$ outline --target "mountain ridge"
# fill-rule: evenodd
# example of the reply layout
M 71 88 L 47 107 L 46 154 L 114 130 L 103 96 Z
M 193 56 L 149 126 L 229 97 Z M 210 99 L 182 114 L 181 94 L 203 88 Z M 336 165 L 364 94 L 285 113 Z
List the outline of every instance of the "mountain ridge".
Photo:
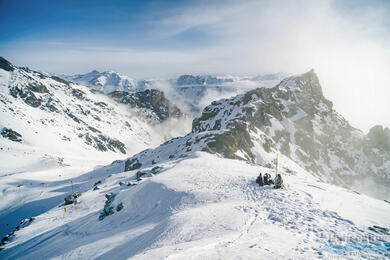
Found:
M 270 164 L 270 154 L 274 154 L 279 151 L 296 162 L 308 171 L 323 180 L 335 184 L 345 186 L 351 186 L 361 191 L 367 192 L 374 196 L 385 198 L 389 197 L 390 171 L 390 151 L 387 146 L 381 147 L 379 142 L 369 142 L 369 136 L 354 128 L 339 114 L 333 108 L 333 104 L 323 96 L 322 90 L 317 75 L 313 70 L 303 74 L 287 78 L 272 88 L 260 88 L 232 98 L 215 101 L 204 109 L 201 116 L 194 119 L 191 133 L 184 137 L 171 140 L 154 150 L 147 150 L 127 160 L 125 170 L 132 169 L 144 164 L 150 165 L 159 161 L 155 158 L 168 160 L 187 156 L 188 152 L 197 151 L 204 151 L 220 154 L 226 158 L 245 160 L 249 162 L 263 165 Z M 380 188 L 370 192 L 357 180 L 367 178 L 372 179 Z M 375 136 L 380 139 L 388 138 L 388 128 L 374 127 Z M 376 154 L 376 149 L 380 149 L 381 154 Z M 164 145 L 172 153 L 165 151 Z

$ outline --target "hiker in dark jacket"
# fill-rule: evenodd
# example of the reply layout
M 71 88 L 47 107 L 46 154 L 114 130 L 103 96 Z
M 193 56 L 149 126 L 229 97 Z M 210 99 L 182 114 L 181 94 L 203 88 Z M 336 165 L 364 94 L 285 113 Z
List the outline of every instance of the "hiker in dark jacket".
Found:
M 266 173 L 263 178 L 264 185 L 268 185 L 268 177 L 267 173 Z
M 257 184 L 258 182 L 259 186 L 263 186 L 264 185 L 263 178 L 262 174 L 260 173 L 261 174 L 257 177 L 256 182 Z
M 263 178 L 264 185 L 269 185 L 273 184 L 273 182 L 271 178 L 271 175 L 268 173 L 266 173 Z
M 266 173 L 267 177 L 267 185 L 271 185 L 275 183 L 274 182 L 272 179 L 270 174 L 268 173 Z

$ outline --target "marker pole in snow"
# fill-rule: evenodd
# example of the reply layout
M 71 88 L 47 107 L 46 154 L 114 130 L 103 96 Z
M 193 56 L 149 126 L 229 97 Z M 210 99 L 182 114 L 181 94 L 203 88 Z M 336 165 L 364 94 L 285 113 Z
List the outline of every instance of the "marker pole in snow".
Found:
M 277 152 L 276 161 L 276 177 L 278 173 L 278 171 L 277 173 L 278 169 L 278 154 Z

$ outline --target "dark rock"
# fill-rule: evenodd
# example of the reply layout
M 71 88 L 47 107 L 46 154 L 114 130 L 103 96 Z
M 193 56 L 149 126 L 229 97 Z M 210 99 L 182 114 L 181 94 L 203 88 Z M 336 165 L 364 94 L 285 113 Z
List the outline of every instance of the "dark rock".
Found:
M 52 76 L 49 78 L 51 78 L 56 81 L 64 84 L 68 85 L 71 83 L 68 81 L 63 79 L 56 76 Z
M 82 196 L 81 195 L 81 193 L 79 192 L 73 192 L 75 193 L 71 194 L 64 198 L 65 204 L 66 205 L 72 204 L 76 202 L 78 197 Z
M 74 115 L 69 111 L 68 110 L 64 112 L 68 115 L 66 116 L 68 116 L 72 119 L 77 123 L 81 123 L 81 121 L 78 117 Z
M 95 186 L 96 186 L 102 183 L 102 181 L 100 180 L 96 182 L 92 185 Z
M 117 210 L 118 212 L 122 210 L 123 208 L 123 203 L 122 202 L 118 204 L 116 208 L 116 212 Z
M 22 97 L 25 103 L 35 108 L 40 106 L 42 102 L 42 100 L 38 98 L 31 92 L 25 92 L 27 93 L 22 93 L 24 94 L 19 96 Z
M 115 149 L 119 150 L 121 153 L 126 154 L 126 148 L 125 144 L 120 141 L 116 139 L 111 138 L 107 136 L 102 135 L 98 135 L 99 139 L 103 141 L 110 150 L 115 151 Z
M 116 194 L 112 193 L 109 193 L 105 195 L 106 199 L 105 205 L 102 212 L 101 213 L 99 217 L 99 220 L 102 220 L 107 216 L 114 214 L 114 206 L 112 205 L 115 198 Z
M 366 144 L 378 149 L 381 151 L 386 151 L 390 153 L 390 130 L 389 128 L 385 128 L 381 125 L 377 125 L 377 126 L 372 127 L 366 137 L 367 139 Z
M 390 229 L 388 228 L 381 227 L 376 225 L 374 225 L 368 228 L 368 229 L 379 234 L 386 235 L 390 235 Z
M 13 237 L 14 233 L 15 232 L 10 232 L 10 233 L 3 237 L 1 241 L 1 245 L 4 245 L 5 244 Z
M 9 128 L 4 127 L 1 131 L 1 135 L 5 138 L 7 138 L 12 141 L 17 142 L 22 142 L 22 135 L 15 131 Z
M 91 126 L 88 126 L 88 129 L 95 133 L 101 133 L 101 131 Z
M 136 176 L 137 181 L 139 179 L 146 174 L 146 172 L 138 171 L 135 176 Z
M 34 219 L 36 218 L 32 217 L 28 219 L 23 219 L 20 223 L 15 229 L 15 231 L 10 232 L 10 233 L 3 237 L 0 243 L 0 245 L 3 245 L 10 241 L 14 235 L 16 230 L 17 231 L 20 230 L 22 228 L 26 227 L 30 225 L 32 221 L 36 220 Z
M 78 89 L 74 89 L 73 87 L 71 94 L 72 93 L 73 96 L 80 100 L 83 100 L 85 97 L 84 98 L 85 92 L 82 91 Z
M 0 57 L 0 68 L 4 70 L 12 72 L 12 70 L 13 72 L 15 68 L 14 67 L 11 63 L 2 57 Z
M 121 91 L 116 91 L 109 94 L 113 99 L 120 103 L 125 104 L 129 104 L 133 108 L 139 108 L 151 110 L 158 118 L 161 122 L 171 117 L 175 117 L 177 118 L 183 115 L 179 108 L 168 100 L 165 96 L 163 92 L 153 89 L 146 89 L 148 90 L 132 93 Z
M 123 181 L 125 182 L 120 181 L 119 184 L 121 186 L 134 186 L 138 184 L 136 182 L 128 181 Z
M 35 83 L 31 83 L 27 85 L 27 88 L 32 91 L 38 93 L 49 93 L 49 92 L 45 85 L 42 84 L 37 82 L 33 82 Z
M 105 194 L 106 199 L 109 200 L 113 200 L 115 198 L 116 194 L 112 193 L 107 193 L 109 194 Z
M 142 164 L 139 162 L 137 158 L 132 158 L 134 159 L 130 159 L 126 160 L 125 165 L 125 170 L 123 171 L 128 171 L 135 170 L 141 168 Z
M 102 108 L 108 107 L 106 106 L 108 105 L 104 102 L 95 102 L 94 104 Z
M 151 173 L 156 174 L 160 172 L 163 168 L 159 166 L 156 166 L 151 169 Z

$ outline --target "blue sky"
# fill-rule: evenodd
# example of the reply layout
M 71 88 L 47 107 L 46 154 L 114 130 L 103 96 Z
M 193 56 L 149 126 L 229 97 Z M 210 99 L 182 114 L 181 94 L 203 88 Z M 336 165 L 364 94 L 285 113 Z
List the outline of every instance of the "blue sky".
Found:
M 264 48 L 264 54 L 254 55 L 256 59 L 266 59 L 269 66 L 259 65 L 258 73 L 276 70 L 294 70 L 289 67 L 284 68 L 278 65 L 287 62 L 276 55 L 269 57 L 270 45 L 275 46 L 274 50 L 285 49 L 289 52 L 303 52 L 307 47 L 303 42 L 312 35 L 320 40 L 332 38 L 343 38 L 342 42 L 348 45 L 348 41 L 354 44 L 361 41 L 372 43 L 380 47 L 386 48 L 390 42 L 390 1 L 380 0 L 365 1 L 361 0 L 315 1 L 276 1 L 266 0 L 252 1 L 248 0 L 236 1 L 180 1 L 176 0 L 162 1 L 149 0 L 127 1 L 81 1 L 18 0 L 12 1 L 0 0 L 0 52 L 14 62 L 40 68 L 44 70 L 53 69 L 57 72 L 71 73 L 89 66 L 82 61 L 83 66 L 70 65 L 68 60 L 58 54 L 72 52 L 69 57 L 79 58 L 88 53 L 95 56 L 104 51 L 129 53 L 128 58 L 140 63 L 141 69 L 134 69 L 130 66 L 115 66 L 115 68 L 128 73 L 146 77 L 145 68 L 150 64 L 150 77 L 155 68 L 150 61 L 152 55 L 159 59 L 171 56 L 175 60 L 181 58 L 189 65 L 188 69 L 202 72 L 199 66 L 206 60 L 190 56 L 191 52 L 206 56 L 209 51 L 218 54 L 213 59 L 225 60 L 227 56 L 231 57 L 228 62 L 236 63 L 240 53 L 251 56 L 250 51 L 258 45 L 259 49 Z M 248 64 L 240 64 L 239 68 L 216 65 L 218 69 L 207 68 L 210 73 L 257 73 L 250 61 Z M 158 74 L 173 74 L 176 68 L 168 66 Z M 36 60 L 30 53 L 43 57 L 47 54 L 48 58 Z M 131 53 L 145 53 L 145 60 Z M 294 43 L 289 47 L 283 45 L 287 41 Z M 99 68 L 103 68 L 102 64 L 94 61 Z M 52 65 L 57 62 L 62 60 L 62 65 Z M 319 44 L 311 39 L 309 44 Z M 48 60 L 57 56 L 54 62 Z M 296 34 L 289 34 L 290 30 Z
M 152 1 L 148 0 L 140 1 L 77 1 L 73 0 L 67 1 L 17 1 L 0 1 L 0 28 L 2 32 L 0 43 L 2 48 L 9 48 L 16 44 L 21 47 L 34 47 L 33 43 L 89 45 L 93 42 L 94 46 L 127 47 L 146 49 L 162 49 L 192 47 L 199 46 L 205 38 L 200 35 L 195 28 L 190 28 L 185 32 L 167 37 L 154 37 L 157 35 L 151 34 L 158 26 L 159 21 L 163 20 L 174 9 L 189 6 L 192 2 L 180 1 Z
M 316 1 L 225 1 L 186 1 L 172 0 L 166 1 L 144 0 L 83 1 L 69 0 L 65 1 L 31 0 L 18 0 L 12 1 L 0 0 L 0 51 L 18 63 L 27 63 L 31 66 L 36 65 L 27 58 L 20 58 L 22 52 L 48 53 L 75 50 L 89 51 L 98 49 L 102 50 L 121 51 L 126 50 L 148 52 L 189 52 L 213 49 L 222 49 L 231 44 L 238 47 L 230 52 L 239 52 L 246 49 L 247 40 L 261 46 L 268 42 L 289 40 L 295 43 L 298 39 L 289 39 L 285 31 L 290 29 L 298 31 L 304 29 L 305 38 L 310 31 L 306 29 L 315 17 L 315 13 L 332 13 L 324 16 L 325 22 L 316 24 L 311 30 L 322 30 L 321 26 L 328 26 L 325 20 L 344 18 L 340 22 L 341 30 L 346 23 L 355 24 L 350 28 L 346 28 L 343 36 L 351 41 L 358 41 L 363 37 L 369 38 L 379 46 L 386 46 L 390 41 L 390 1 L 380 0 L 363 1 L 357 0 L 322 1 L 326 4 L 315 4 Z M 287 13 L 278 26 L 279 14 L 271 15 L 267 12 L 273 11 Z M 65 63 L 63 67 L 64 73 L 69 71 Z M 263 37 L 250 37 L 251 34 L 263 35 Z M 326 37 L 318 31 L 315 36 Z M 334 32 L 331 30 L 327 33 L 332 37 Z M 329 28 L 339 25 L 334 22 Z M 61 70 L 60 66 L 55 66 L 55 70 Z M 263 66 L 262 70 L 273 70 Z M 231 69 L 226 69 L 226 73 L 232 73 Z M 222 73 L 223 69 L 215 72 Z M 239 71 L 245 74 L 245 70 Z M 248 73 L 254 73 L 248 69 Z M 312 11 L 312 16 L 308 15 Z
M 353 124 L 367 130 L 375 122 L 390 125 L 390 115 L 381 113 L 373 115 L 371 111 L 390 111 L 390 76 L 388 72 L 390 67 L 390 0 L 333 0 L 313 1 L 307 0 L 285 1 L 281 0 L 153 1 L 92 1 L 0 0 L 0 54 L 15 64 L 49 72 L 70 74 L 87 72 L 94 69 L 103 70 L 115 70 L 136 78 L 169 77 L 185 73 L 250 75 L 282 71 L 293 74 L 301 73 L 314 68 L 320 77 L 326 95 L 333 100 L 337 109 L 350 118 Z

